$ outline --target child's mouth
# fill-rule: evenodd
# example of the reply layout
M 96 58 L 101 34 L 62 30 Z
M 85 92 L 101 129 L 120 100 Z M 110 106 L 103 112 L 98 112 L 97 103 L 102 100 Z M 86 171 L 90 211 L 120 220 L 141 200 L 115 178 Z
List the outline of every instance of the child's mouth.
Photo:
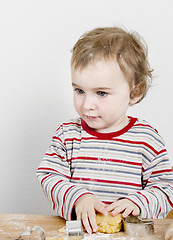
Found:
M 87 119 L 92 120 L 99 118 L 96 116 L 91 116 L 85 115 Z

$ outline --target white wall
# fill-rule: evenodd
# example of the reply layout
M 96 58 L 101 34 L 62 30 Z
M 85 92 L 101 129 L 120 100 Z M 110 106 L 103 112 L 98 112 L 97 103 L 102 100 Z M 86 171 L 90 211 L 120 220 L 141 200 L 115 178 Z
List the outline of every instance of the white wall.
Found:
M 131 108 L 129 114 L 139 116 L 149 121 L 158 129 L 165 140 L 169 153 L 172 166 L 173 164 L 172 134 L 173 130 L 172 122 L 173 112 L 172 103 L 173 97 L 172 93 L 173 83 L 172 75 L 173 65 L 173 27 L 172 0 L 147 0 L 143 1 L 135 0 L 88 0 L 84 1 L 78 0 L 14 0 L 5 0 L 0 3 L 0 104 L 0 147 L 1 151 L 0 160 L 0 213 L 52 214 L 51 208 L 43 194 L 35 174 L 37 167 L 49 145 L 50 139 L 55 130 L 61 122 L 75 116 L 72 101 L 72 92 L 70 80 L 70 50 L 81 34 L 96 27 L 120 25 L 139 32 L 144 38 L 148 44 L 149 50 L 149 57 L 151 65 L 155 70 L 155 77 L 153 86 L 145 100 L 138 105 Z

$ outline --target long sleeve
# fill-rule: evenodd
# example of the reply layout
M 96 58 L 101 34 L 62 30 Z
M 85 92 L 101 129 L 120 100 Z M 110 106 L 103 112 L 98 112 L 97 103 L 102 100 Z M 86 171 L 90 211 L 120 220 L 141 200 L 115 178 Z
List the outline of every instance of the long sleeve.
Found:
M 113 133 L 100 133 L 96 132 L 78 119 L 64 123 L 58 128 L 46 153 L 38 169 L 37 174 L 43 189 L 53 208 L 58 215 L 68 220 L 71 219 L 72 210 L 77 199 L 86 194 L 93 194 L 106 204 L 110 204 L 121 198 L 127 198 L 134 202 L 140 207 L 143 218 L 164 218 L 173 207 L 173 174 L 168 157 L 164 142 L 158 132 L 147 123 L 133 118 L 127 127 L 123 130 Z
M 157 153 L 155 157 L 148 165 L 149 166 L 144 166 L 143 171 L 142 179 L 143 183 L 143 189 L 132 194 L 129 194 L 127 198 L 128 198 L 137 204 L 141 209 L 141 213 L 143 218 L 165 218 L 168 213 L 173 207 L 173 174 L 172 169 L 170 166 L 168 158 L 166 149 L 163 148 Z
M 70 182 L 71 176 L 72 174 L 70 170 L 71 168 L 70 164 L 70 160 L 68 160 L 68 155 L 70 155 L 70 150 L 71 146 L 67 147 L 64 139 L 63 132 L 63 126 L 61 126 L 56 132 L 52 140 L 51 144 L 42 161 L 37 171 L 37 176 L 40 181 L 42 187 L 45 194 L 49 200 L 52 206 L 53 210 L 60 216 L 68 220 L 72 219 L 71 218 L 71 213 L 76 200 L 84 194 L 88 193 L 90 192 Z

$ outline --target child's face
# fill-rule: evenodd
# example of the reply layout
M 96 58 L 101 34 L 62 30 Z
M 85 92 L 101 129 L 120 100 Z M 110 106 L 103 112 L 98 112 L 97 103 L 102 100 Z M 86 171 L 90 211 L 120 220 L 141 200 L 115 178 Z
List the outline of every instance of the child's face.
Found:
M 130 88 L 128 83 L 126 79 L 117 62 L 112 60 L 106 60 L 108 61 L 103 60 L 95 61 L 88 64 L 85 68 L 81 69 L 74 69 L 72 66 L 72 83 L 74 90 L 74 105 L 77 112 L 82 119 L 86 122 L 88 126 L 100 132 L 110 132 L 117 131 L 123 128 L 128 122 L 128 118 L 126 114 L 128 107 L 131 102 L 130 95 Z

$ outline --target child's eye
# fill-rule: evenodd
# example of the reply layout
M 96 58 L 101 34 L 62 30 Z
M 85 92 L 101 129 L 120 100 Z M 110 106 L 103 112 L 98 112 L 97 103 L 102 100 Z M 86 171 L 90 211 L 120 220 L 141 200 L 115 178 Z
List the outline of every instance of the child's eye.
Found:
M 107 93 L 102 91 L 98 91 L 97 94 L 98 95 L 102 97 L 106 96 L 107 94 Z
M 74 90 L 79 94 L 83 94 L 85 92 L 81 89 L 77 88 Z

